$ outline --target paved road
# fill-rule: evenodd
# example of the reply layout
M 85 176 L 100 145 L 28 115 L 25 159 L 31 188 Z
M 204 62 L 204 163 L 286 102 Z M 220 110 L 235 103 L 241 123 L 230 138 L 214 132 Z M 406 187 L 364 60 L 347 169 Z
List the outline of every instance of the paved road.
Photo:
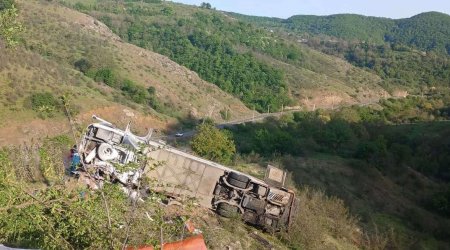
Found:
M 216 127 L 221 128 L 228 126 L 241 124 L 249 122 L 258 121 L 262 120 L 268 117 L 279 117 L 285 114 L 300 111 L 304 111 L 304 109 L 288 109 L 280 112 L 268 113 L 254 113 L 251 117 L 247 117 L 234 120 L 225 122 L 220 124 L 217 124 Z M 336 108 L 336 110 L 347 107 L 350 107 L 355 105 L 360 107 L 364 107 L 373 104 L 379 103 L 381 99 L 377 101 L 371 101 L 355 104 L 342 105 Z M 190 130 L 186 131 L 182 131 L 183 137 L 189 138 L 195 135 L 195 130 Z M 177 135 L 166 135 L 168 136 L 163 136 L 155 139 L 169 140 L 177 138 Z M 395 99 L 400 99 L 405 97 L 389 97 Z M 415 95 L 409 95 L 412 96 L 417 96 Z M 421 97 L 420 95 L 416 97 Z M 446 120 L 442 122 L 447 122 Z

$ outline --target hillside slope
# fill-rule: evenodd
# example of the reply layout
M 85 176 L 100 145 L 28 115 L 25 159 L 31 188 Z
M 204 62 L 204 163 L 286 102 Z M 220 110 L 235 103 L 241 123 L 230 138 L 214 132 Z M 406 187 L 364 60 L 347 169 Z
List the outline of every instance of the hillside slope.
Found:
M 168 56 L 175 61 L 197 72 L 201 78 L 209 81 L 242 100 L 250 108 L 254 108 L 261 112 L 268 110 L 281 110 L 282 106 L 295 106 L 299 105 L 310 108 L 317 107 L 330 108 L 334 106 L 378 100 L 386 94 L 380 86 L 381 80 L 378 76 L 353 66 L 341 59 L 315 51 L 306 46 L 296 43 L 248 23 L 242 22 L 221 12 L 187 5 L 154 1 L 150 3 L 138 1 L 129 1 L 124 3 L 113 1 L 73 1 L 61 1 L 61 2 L 91 15 L 102 21 L 124 40 Z M 338 100 L 333 102 L 320 100 Z
M 274 31 L 277 35 L 293 42 L 300 43 L 329 55 L 338 57 L 357 67 L 377 75 L 382 79 L 382 87 L 393 94 L 401 90 L 416 94 L 422 94 L 438 88 L 448 88 L 450 80 L 450 58 L 448 54 L 450 35 L 450 17 L 445 14 L 434 12 L 427 12 L 408 18 L 395 20 L 383 18 L 369 17 L 358 15 L 345 14 L 326 16 L 296 16 L 286 19 L 247 16 L 233 13 L 227 13 L 240 20 L 251 23 L 262 28 Z
M 209 116 L 217 120 L 222 120 L 219 111 L 228 109 L 233 118 L 251 114 L 249 110 L 238 100 L 222 91 L 214 85 L 200 79 L 195 72 L 190 71 L 165 57 L 124 42 L 110 31 L 105 25 L 91 17 L 73 10 L 45 1 L 17 1 L 20 9 L 20 18 L 27 29 L 23 34 L 23 45 L 15 49 L 1 48 L 0 79 L 4 108 L 0 109 L 2 120 L 0 125 L 1 145 L 20 142 L 32 138 L 59 133 L 69 129 L 60 107 L 43 121 L 41 112 L 31 109 L 29 102 L 32 96 L 37 93 L 50 92 L 56 99 L 63 94 L 69 94 L 71 98 L 71 106 L 79 113 L 80 123 L 86 122 L 93 112 L 124 124 L 131 119 L 140 131 L 150 127 L 163 128 L 174 118 L 201 118 Z M 131 82 L 146 89 L 152 87 L 158 104 L 157 112 L 144 103 L 138 103 L 124 87 L 109 86 L 96 78 L 81 73 L 73 64 L 81 59 L 86 59 L 95 70 L 110 69 L 116 78 L 126 82 Z
M 239 19 L 275 28 L 280 27 L 299 34 L 322 35 L 326 35 L 350 41 L 355 40 L 378 44 L 382 44 L 385 42 L 398 43 L 427 51 L 435 50 L 449 54 L 450 42 L 450 16 L 446 14 L 438 12 L 426 12 L 408 18 L 398 19 L 393 19 L 352 14 L 341 14 L 325 16 L 301 15 L 296 15 L 286 19 L 247 16 L 238 14 L 229 13 Z

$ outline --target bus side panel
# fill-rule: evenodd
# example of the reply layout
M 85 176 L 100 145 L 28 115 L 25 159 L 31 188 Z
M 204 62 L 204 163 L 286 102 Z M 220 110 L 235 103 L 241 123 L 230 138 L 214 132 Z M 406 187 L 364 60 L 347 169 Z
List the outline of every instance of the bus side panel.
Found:
M 213 196 L 213 191 L 217 182 L 224 173 L 224 171 L 215 167 L 208 165 L 178 154 L 161 149 L 148 153 L 150 164 L 157 162 L 162 163 L 162 165 L 153 170 L 149 171 L 146 175 L 156 180 L 158 184 L 154 191 L 163 192 L 178 197 L 184 198 L 191 197 L 195 197 L 200 204 L 205 207 L 211 207 L 211 203 Z

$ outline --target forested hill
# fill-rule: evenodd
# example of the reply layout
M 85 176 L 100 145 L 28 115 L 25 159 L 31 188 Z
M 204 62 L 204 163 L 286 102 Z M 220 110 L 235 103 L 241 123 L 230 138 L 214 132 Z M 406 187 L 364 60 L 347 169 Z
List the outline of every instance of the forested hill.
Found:
M 329 108 L 340 105 L 374 102 L 387 93 L 380 85 L 381 79 L 375 74 L 351 65 L 341 58 L 330 56 L 248 22 L 240 21 L 225 13 L 206 7 L 198 7 L 157 0 L 141 1 L 135 0 L 123 1 L 101 0 L 90 1 L 60 0 L 65 5 L 92 16 L 104 23 L 124 41 L 166 56 L 178 63 L 198 73 L 201 78 L 218 86 L 223 90 L 237 97 L 250 108 L 262 112 L 280 110 L 284 106 L 303 106 Z
M 325 35 L 347 40 L 356 40 L 379 44 L 386 42 L 395 43 L 414 47 L 425 51 L 436 50 L 450 54 L 450 16 L 446 14 L 437 12 L 426 12 L 409 18 L 401 19 L 392 19 L 351 14 L 342 14 L 326 16 L 298 15 L 286 19 L 255 17 L 233 14 L 240 19 L 249 21 L 263 25 L 274 27 L 282 27 L 299 34 L 321 35 Z
M 327 16 L 296 16 L 286 19 L 258 17 L 227 13 L 237 19 L 263 28 L 298 43 L 305 44 L 314 49 L 329 55 L 340 57 L 355 66 L 376 74 L 383 79 L 382 86 L 387 90 L 391 92 L 398 88 L 403 88 L 414 94 L 421 94 L 437 87 L 449 88 L 450 79 L 450 16 L 436 12 L 428 12 L 404 19 L 398 20 L 349 14 L 343 14 Z

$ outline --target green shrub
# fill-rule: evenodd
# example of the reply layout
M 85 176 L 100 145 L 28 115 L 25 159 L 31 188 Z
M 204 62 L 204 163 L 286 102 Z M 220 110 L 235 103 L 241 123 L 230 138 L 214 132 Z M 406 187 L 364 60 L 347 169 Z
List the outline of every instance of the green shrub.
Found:
M 92 65 L 87 59 L 83 58 L 78 60 L 74 63 L 75 68 L 79 70 L 80 71 L 85 74 L 91 69 Z
M 234 142 L 228 134 L 221 131 L 214 126 L 214 125 L 207 122 L 199 126 L 197 129 L 198 132 L 191 143 L 192 150 L 201 156 L 214 161 L 218 161 L 226 164 L 230 163 L 236 151 L 235 147 Z
M 117 78 L 115 74 L 112 69 L 106 68 L 102 68 L 95 73 L 95 81 L 100 82 L 102 82 L 112 87 L 117 87 Z
M 0 0 L 0 11 L 4 11 L 3 10 L 12 8 L 13 4 L 14 6 L 15 4 L 14 0 Z
M 31 95 L 29 99 L 30 101 L 31 107 L 34 111 L 38 112 L 40 118 L 53 117 L 55 113 L 59 111 L 60 106 L 58 100 L 54 97 L 52 93 L 48 92 L 44 92 L 42 93 L 38 93 Z
M 43 93 L 37 93 L 32 95 L 31 97 L 31 101 L 32 107 L 34 110 L 38 110 L 46 106 L 51 107 L 55 107 L 59 104 L 58 103 L 55 97 L 49 92 L 45 92 Z
M 127 94 L 134 102 L 141 104 L 145 103 L 149 98 L 150 96 L 149 92 L 143 87 L 137 84 L 130 80 L 126 79 L 127 80 L 124 80 L 121 86 L 121 90 Z

